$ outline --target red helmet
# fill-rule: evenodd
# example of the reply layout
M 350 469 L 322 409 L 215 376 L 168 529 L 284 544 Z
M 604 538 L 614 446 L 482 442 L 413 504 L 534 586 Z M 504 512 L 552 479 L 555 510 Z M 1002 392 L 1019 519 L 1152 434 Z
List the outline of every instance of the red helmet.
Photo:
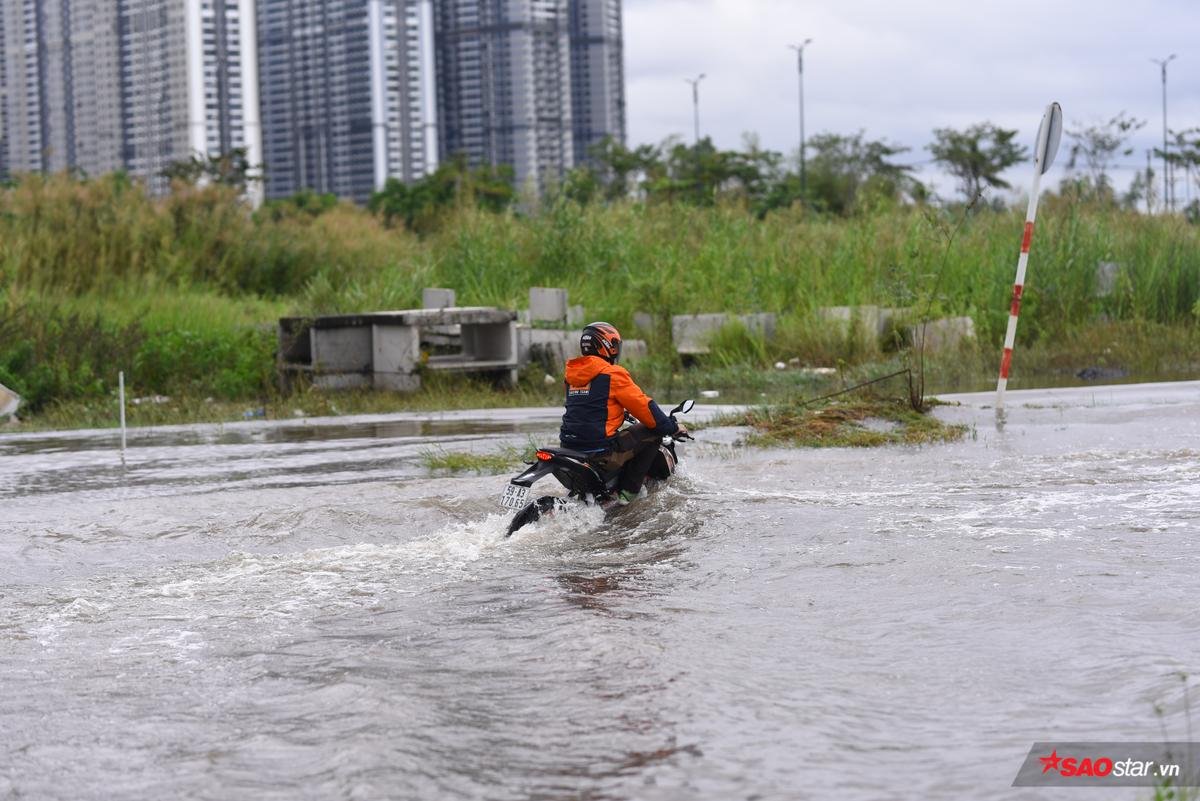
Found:
M 596 355 L 614 364 L 618 361 L 621 350 L 621 335 L 614 325 L 606 322 L 594 322 L 584 328 L 582 334 L 580 342 L 580 350 L 583 355 Z

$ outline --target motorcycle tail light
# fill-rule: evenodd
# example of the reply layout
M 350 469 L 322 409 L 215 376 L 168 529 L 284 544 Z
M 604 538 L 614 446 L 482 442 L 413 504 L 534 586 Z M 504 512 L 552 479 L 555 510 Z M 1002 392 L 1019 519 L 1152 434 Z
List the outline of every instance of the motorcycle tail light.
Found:
M 552 454 L 545 451 L 539 450 L 536 453 L 537 458 L 542 461 L 548 461 L 552 459 Z

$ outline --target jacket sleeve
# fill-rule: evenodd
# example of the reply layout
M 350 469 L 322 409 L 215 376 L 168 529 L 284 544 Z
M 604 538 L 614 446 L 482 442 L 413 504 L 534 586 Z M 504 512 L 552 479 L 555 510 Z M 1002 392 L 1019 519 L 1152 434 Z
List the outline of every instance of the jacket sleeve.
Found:
M 611 372 L 610 394 L 617 402 L 648 428 L 665 435 L 674 434 L 678 429 L 677 422 L 663 412 L 655 401 L 647 396 L 633 381 L 629 374 L 624 368 L 617 367 Z

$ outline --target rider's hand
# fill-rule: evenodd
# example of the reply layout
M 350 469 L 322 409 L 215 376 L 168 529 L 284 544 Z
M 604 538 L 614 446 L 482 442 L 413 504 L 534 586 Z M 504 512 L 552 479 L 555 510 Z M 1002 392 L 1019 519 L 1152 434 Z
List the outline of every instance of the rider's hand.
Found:
M 675 432 L 674 436 L 678 438 L 685 438 L 689 436 L 687 427 L 682 423 L 678 423 L 678 427 L 676 432 Z

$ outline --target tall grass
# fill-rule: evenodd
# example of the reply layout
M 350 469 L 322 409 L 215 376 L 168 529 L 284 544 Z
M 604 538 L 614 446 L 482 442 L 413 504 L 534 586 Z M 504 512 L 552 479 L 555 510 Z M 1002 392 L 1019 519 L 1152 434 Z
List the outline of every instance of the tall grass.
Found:
M 587 206 L 559 202 L 529 217 L 460 207 L 427 236 L 388 226 L 365 211 L 344 203 L 322 212 L 281 205 L 253 214 L 224 188 L 183 189 L 156 201 L 118 174 L 91 180 L 28 176 L 0 193 L 0 380 L 28 393 L 33 382 L 40 402 L 107 390 L 112 362 L 125 358 L 155 389 L 251 395 L 259 392 L 270 371 L 270 326 L 277 316 L 417 306 L 422 286 L 452 287 L 461 303 L 523 307 L 530 285 L 562 286 L 594 316 L 628 327 L 639 310 L 657 315 L 719 311 L 779 313 L 778 341 L 765 349 L 736 331 L 716 343 L 721 365 L 790 356 L 827 363 L 879 355 L 819 323 L 815 308 L 834 305 L 929 306 L 933 315 L 971 315 L 983 344 L 996 347 L 1003 335 L 1022 227 L 1019 211 L 970 214 L 960 228 L 948 212 L 924 207 L 898 208 L 850 218 L 818 217 L 796 207 L 758 219 L 737 205 L 701 209 L 678 204 Z M 1194 330 L 1200 297 L 1200 229 L 1177 217 L 1154 217 L 1046 198 L 1030 258 L 1020 334 L 1024 343 L 1069 339 L 1098 320 L 1145 323 Z M 1115 290 L 1107 297 L 1097 296 L 1096 265 L 1103 260 L 1120 264 Z M 84 338 L 110 349 L 67 346 L 71 338 Z M 663 345 L 667 328 L 662 323 L 651 337 Z

